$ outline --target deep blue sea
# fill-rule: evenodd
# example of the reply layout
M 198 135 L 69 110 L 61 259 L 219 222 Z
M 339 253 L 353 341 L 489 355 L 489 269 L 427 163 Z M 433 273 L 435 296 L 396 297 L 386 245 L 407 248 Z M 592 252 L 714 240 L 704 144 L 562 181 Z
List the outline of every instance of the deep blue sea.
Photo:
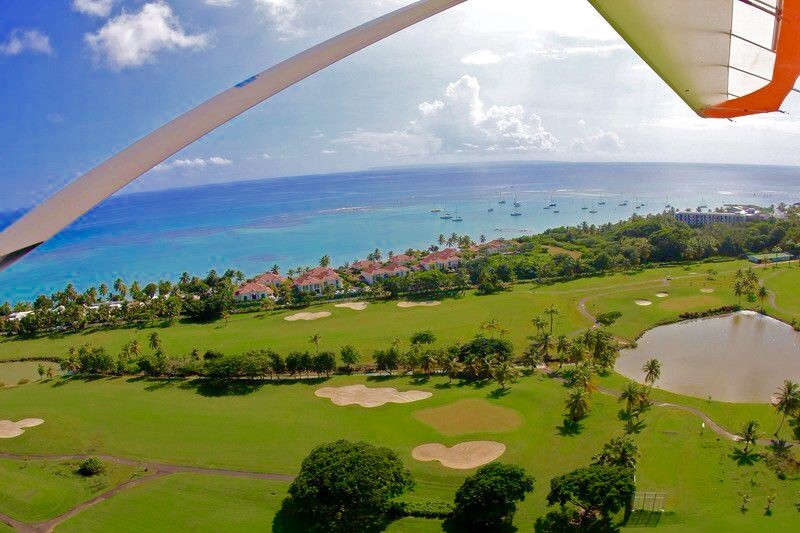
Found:
M 374 249 L 402 251 L 410 247 L 427 247 L 442 233 L 485 235 L 489 239 L 536 233 L 550 227 L 623 220 L 634 213 L 661 212 L 667 203 L 683 210 L 705 204 L 712 208 L 727 203 L 753 203 L 763 205 L 800 201 L 800 168 L 714 165 L 558 163 L 497 163 L 476 165 L 405 168 L 263 180 L 154 192 L 117 195 L 80 219 L 75 224 L 0 275 L 0 301 L 27 299 L 57 290 L 70 282 L 81 290 L 105 281 L 110 286 L 117 277 L 145 282 L 161 279 L 175 279 L 184 271 L 201 275 L 213 268 L 222 271 L 233 267 L 250 275 L 264 271 L 277 263 L 284 269 L 316 263 L 323 254 L 330 255 L 335 265 L 361 258 Z M 430 211 L 434 206 L 460 213 L 464 222 L 445 221 Z M 0 213 L 0 228 L 10 224 L 20 213 Z M 510 217 L 514 196 L 521 204 L 521 217 Z M 558 204 L 559 213 L 543 209 L 551 200 Z M 618 206 L 622 198 L 630 202 L 627 207 Z M 599 211 L 592 215 L 581 207 Z M 637 202 L 646 205 L 635 211 Z

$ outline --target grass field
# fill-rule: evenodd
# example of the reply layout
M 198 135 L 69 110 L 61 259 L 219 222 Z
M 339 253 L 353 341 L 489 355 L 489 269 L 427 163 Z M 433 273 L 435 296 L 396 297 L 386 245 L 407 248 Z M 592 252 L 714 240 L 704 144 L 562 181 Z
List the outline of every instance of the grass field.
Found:
M 448 385 L 446 378 L 433 378 L 340 376 L 325 380 L 324 387 L 360 383 L 433 392 L 431 399 L 409 404 L 389 404 L 379 408 L 339 407 L 313 394 L 323 380 L 256 384 L 226 395 L 200 381 L 134 378 L 56 379 L 0 390 L 1 418 L 39 417 L 46 422 L 2 443 L 2 451 L 20 454 L 109 454 L 136 460 L 272 473 L 296 474 L 303 457 L 318 443 L 343 438 L 388 446 L 398 452 L 414 475 L 418 485 L 408 500 L 450 500 L 468 472 L 448 470 L 436 462 L 422 463 L 410 458 L 413 447 L 434 441 L 450 446 L 468 440 L 498 440 L 508 447 L 501 460 L 522 465 L 537 478 L 536 489 L 520 507 L 515 524 L 529 532 L 533 521 L 548 511 L 545 500 L 550 478 L 587 464 L 604 443 L 622 432 L 618 402 L 609 396 L 594 394 L 593 410 L 576 435 L 562 430 L 565 388 L 555 379 L 537 375 L 520 380 L 506 395 L 493 395 L 494 386 Z M 320 332 L 325 350 L 355 343 L 367 359 L 372 350 L 422 329 L 432 329 L 443 343 L 473 336 L 482 322 L 495 317 L 508 329 L 518 351 L 532 332 L 530 318 L 552 303 L 562 312 L 556 319 L 555 332 L 576 333 L 591 324 L 579 304 L 592 314 L 619 310 L 623 314 L 611 329 L 615 335 L 632 340 L 655 324 L 676 319 L 680 313 L 737 303 L 730 289 L 732 273 L 746 262 L 654 269 L 542 286 L 523 284 L 499 295 L 445 300 L 439 307 L 398 309 L 395 302 L 372 304 L 362 312 L 325 305 L 313 309 L 332 311 L 333 317 L 314 322 L 285 322 L 286 313 L 236 315 L 228 323 L 182 324 L 158 330 L 169 354 L 187 353 L 194 347 L 235 352 L 266 346 L 283 352 L 310 347 L 308 336 Z M 636 438 L 643 455 L 636 474 L 639 489 L 667 493 L 666 511 L 657 527 L 669 531 L 789 531 L 800 525 L 800 480 L 780 481 L 764 462 L 740 467 L 730 456 L 734 444 L 707 429 L 701 434 L 699 417 L 675 409 L 655 408 L 646 415 L 646 426 Z M 288 483 L 184 473 L 146 482 L 82 512 L 60 525 L 57 530 L 102 530 L 131 531 L 158 530 L 226 531 L 270 529 Z M 0 512 L 29 521 L 50 517 L 91 496 L 93 489 L 55 463 L 0 460 Z M 63 354 L 68 346 L 89 342 L 115 350 L 134 337 L 144 344 L 150 331 L 132 329 L 0 343 L 0 359 Z M 769 405 L 713 402 L 654 390 L 653 398 L 697 408 L 733 432 L 749 419 L 759 420 L 763 432 L 771 435 L 780 420 Z M 787 320 L 800 311 L 800 268 L 783 265 L 758 272 L 775 295 L 775 307 L 767 304 L 769 312 Z M 442 531 L 440 521 L 404 518 L 387 529 L 396 532 Z M 621 390 L 626 380 L 615 373 L 599 380 L 602 386 Z M 133 472 L 120 469 L 107 473 L 109 486 L 123 481 Z M 778 494 L 771 517 L 763 513 L 768 495 Z M 750 511 L 743 513 L 738 510 L 744 493 L 750 495 Z M 650 307 L 636 306 L 635 299 L 651 300 Z M 699 288 L 714 288 L 714 293 L 702 293 Z M 709 267 L 718 272 L 707 280 Z
M 489 397 L 493 387 L 447 386 L 443 377 L 420 383 L 406 377 L 386 380 L 392 387 L 432 391 L 433 398 L 413 404 L 392 404 L 380 408 L 338 407 L 312 394 L 318 384 L 269 385 L 244 396 L 205 396 L 179 382 L 113 379 L 40 383 L 3 391 L 4 411 L 12 417 L 39 416 L 47 423 L 3 444 L 7 451 L 22 453 L 102 452 L 139 459 L 267 472 L 294 473 L 307 452 L 319 442 L 345 438 L 389 446 L 398 452 L 415 475 L 419 486 L 408 498 L 450 500 L 466 473 L 446 469 L 435 463 L 420 463 L 410 458 L 411 449 L 420 444 L 439 441 L 449 446 L 465 440 L 498 440 L 509 447 L 502 459 L 528 468 L 538 480 L 536 490 L 521 507 L 516 521 L 524 529 L 546 512 L 545 497 L 549 478 L 589 462 L 605 441 L 621 432 L 622 424 L 617 418 L 618 403 L 611 397 L 595 394 L 594 409 L 577 436 L 560 433 L 562 405 L 568 390 L 551 378 L 535 376 L 516 384 L 508 395 L 495 399 Z M 668 515 L 662 516 L 661 527 L 678 530 L 741 531 L 788 528 L 800 518 L 793 508 L 800 482 L 779 480 L 763 465 L 740 467 L 729 457 L 733 445 L 707 430 L 701 437 L 698 417 L 666 409 L 655 409 L 647 415 L 647 426 L 637 438 L 643 455 L 636 479 L 641 489 L 668 492 Z M 231 522 L 231 529 L 245 529 L 256 520 L 267 524 L 278 505 L 280 484 L 257 481 L 175 475 L 126 491 L 63 524 L 78 529 L 117 522 L 134 531 L 145 523 L 165 523 L 164 529 L 219 530 L 217 518 L 201 519 L 212 501 L 218 516 L 234 514 L 242 520 Z M 523 422 L 516 428 L 448 436 L 416 418 L 415 412 L 451 405 L 466 398 L 515 411 Z M 773 491 L 781 494 L 772 517 L 765 517 L 757 510 L 742 516 L 738 511 L 739 491 L 748 490 L 755 507 Z M 441 529 L 437 521 L 407 520 L 390 528 L 396 531 L 425 531 Z M 335 386 L 357 382 L 376 383 L 361 377 L 336 377 L 325 383 Z M 763 413 L 768 428 L 777 422 L 777 416 Z M 470 418 L 471 406 L 466 407 L 453 417 Z M 224 497 L 245 492 L 247 497 Z M 0 512 L 6 512 L 5 503 L 0 503 Z
M 111 463 L 106 464 L 106 471 L 96 476 L 84 477 L 77 473 L 78 462 L 53 462 L 37 460 L 10 460 L 0 459 L 0 511 L 18 520 L 29 522 L 41 521 L 58 516 L 80 503 L 135 477 L 138 470 L 133 467 Z

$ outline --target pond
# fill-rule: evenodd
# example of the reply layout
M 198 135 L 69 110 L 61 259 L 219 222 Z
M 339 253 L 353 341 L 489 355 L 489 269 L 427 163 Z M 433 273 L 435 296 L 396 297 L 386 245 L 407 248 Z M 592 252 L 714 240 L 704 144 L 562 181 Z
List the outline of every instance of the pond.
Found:
M 753 312 L 744 311 L 731 315 L 683 322 L 655 328 L 645 333 L 634 348 L 622 350 L 615 367 L 617 372 L 639 382 L 643 381 L 642 365 L 650 358 L 658 358 L 662 364 L 662 373 L 655 387 L 681 394 L 723 401 L 757 403 L 770 402 L 775 392 L 785 379 L 800 381 L 800 334 L 788 325 L 779 321 Z

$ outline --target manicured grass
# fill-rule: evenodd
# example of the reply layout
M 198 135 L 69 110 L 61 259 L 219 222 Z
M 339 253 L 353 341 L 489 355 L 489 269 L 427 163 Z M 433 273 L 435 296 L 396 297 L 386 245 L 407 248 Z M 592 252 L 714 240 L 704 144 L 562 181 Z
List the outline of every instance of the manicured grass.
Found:
M 181 382 L 127 381 L 123 379 L 103 379 L 87 382 L 73 380 L 59 386 L 40 384 L 2 391 L 4 409 L 11 417 L 39 416 L 47 422 L 4 444 L 8 450 L 24 453 L 82 452 L 86 450 L 187 464 L 286 473 L 297 473 L 301 459 L 318 443 L 344 438 L 388 446 L 398 452 L 416 477 L 418 487 L 407 498 L 449 500 L 468 472 L 449 470 L 436 463 L 415 462 L 409 454 L 416 445 L 437 441 L 449 446 L 467 440 L 497 440 L 509 446 L 501 460 L 522 465 L 537 478 L 536 489 L 520 507 L 516 524 L 527 531 L 535 519 L 547 512 L 545 498 L 551 478 L 588 463 L 606 441 L 621 432 L 622 424 L 617 418 L 618 404 L 613 398 L 595 393 L 593 411 L 576 436 L 560 432 L 566 389 L 557 381 L 540 375 L 522 379 L 507 395 L 492 398 L 494 387 L 448 386 L 446 378 L 369 380 L 356 376 L 332 378 L 327 384 L 337 386 L 350 383 L 385 384 L 401 389 L 431 390 L 431 399 L 409 404 L 390 404 L 379 408 L 339 407 L 314 396 L 315 384 L 267 385 L 249 394 L 237 396 L 203 396 Z M 708 431 L 699 435 L 699 419 L 691 414 L 656 408 L 646 415 L 646 427 L 637 437 L 643 456 L 637 479 L 641 489 L 668 492 L 667 509 L 674 514 L 662 518 L 662 525 L 685 530 L 779 530 L 797 521 L 797 511 L 791 510 L 800 482 L 779 480 L 762 465 L 739 467 L 729 457 L 733 444 Z M 229 480 L 172 485 L 176 476 L 123 493 L 74 519 L 77 529 L 103 529 L 103 525 L 117 523 L 117 529 L 136 528 L 165 520 L 165 528 L 211 529 L 219 523 L 204 513 L 212 507 L 219 516 L 242 515 L 241 528 L 250 527 L 251 519 L 267 524 L 278 504 L 265 501 L 266 493 L 253 487 L 259 482 Z M 479 400 L 518 411 L 524 420 L 517 429 L 457 436 L 444 435 L 413 416 L 419 410 L 446 406 L 463 399 Z M 773 489 L 780 494 L 774 517 L 762 517 L 755 511 L 742 517 L 738 512 L 738 492 L 746 488 L 751 493 L 754 509 Z M 393 531 L 435 531 L 436 521 L 406 520 L 392 526 Z M 206 517 L 208 528 L 195 519 Z
M 795 264 L 790 265 L 781 265 L 776 268 L 770 267 L 765 271 L 764 280 L 765 286 L 771 291 L 775 293 L 775 301 L 776 307 L 768 305 L 770 313 L 788 322 L 794 319 L 800 318 L 800 268 Z
M 503 407 L 496 406 L 485 400 L 477 399 L 463 399 L 441 407 L 417 410 L 414 414 L 416 418 L 443 434 L 451 436 L 476 433 L 499 432 L 509 431 L 518 428 L 522 423 L 522 418 L 519 412 Z
M 43 521 L 60 515 L 77 505 L 130 479 L 137 475 L 137 468 L 107 462 L 105 472 L 91 477 L 84 477 L 77 473 L 78 461 L 54 462 L 34 460 L 12 460 L 0 459 L 0 512 L 18 520 L 28 522 Z
M 233 315 L 229 320 L 203 324 L 181 323 L 166 328 L 140 329 L 90 330 L 80 334 L 51 336 L 30 340 L 7 340 L 0 342 L 0 360 L 36 356 L 65 356 L 69 347 L 89 343 L 107 348 L 113 354 L 118 353 L 123 344 L 135 339 L 147 347 L 147 337 L 153 331 L 159 331 L 166 352 L 172 356 L 188 354 L 193 348 L 238 352 L 261 348 L 271 348 L 283 353 L 312 347 L 307 340 L 312 334 L 321 333 L 323 349 L 337 350 L 345 344 L 354 344 L 361 350 L 363 360 L 368 361 L 373 350 L 387 347 L 396 337 L 405 340 L 414 332 L 429 329 L 434 331 L 441 343 L 467 339 L 473 336 L 483 322 L 495 318 L 510 331 L 509 337 L 520 350 L 532 333 L 531 318 L 552 304 L 561 312 L 555 321 L 554 334 L 575 333 L 591 324 L 578 310 L 578 301 L 587 297 L 589 311 L 621 310 L 624 315 L 613 329 L 616 334 L 633 339 L 660 320 L 676 317 L 686 310 L 700 310 L 714 299 L 687 303 L 686 308 L 662 309 L 655 304 L 652 309 L 638 308 L 632 303 L 633 299 L 662 290 L 665 277 L 673 277 L 674 281 L 669 284 L 686 296 L 705 283 L 703 272 L 712 267 L 722 273 L 746 266 L 747 262 L 735 261 L 696 266 L 647 269 L 638 272 L 587 278 L 544 286 L 522 283 L 505 292 L 488 296 L 477 296 L 470 292 L 461 298 L 444 300 L 438 307 L 401 309 L 393 302 L 372 303 L 365 311 L 336 308 L 331 304 L 311 307 L 311 311 L 330 311 L 331 317 L 313 321 L 288 322 L 283 319 L 296 311 Z M 731 304 L 729 285 L 721 273 L 715 286 L 721 289 L 714 297 Z
M 60 532 L 110 531 L 121 532 L 180 531 L 271 531 L 273 519 L 279 508 L 288 488 L 288 483 L 263 480 L 231 478 L 209 475 L 183 473 L 171 475 L 127 490 L 71 518 L 55 529 Z

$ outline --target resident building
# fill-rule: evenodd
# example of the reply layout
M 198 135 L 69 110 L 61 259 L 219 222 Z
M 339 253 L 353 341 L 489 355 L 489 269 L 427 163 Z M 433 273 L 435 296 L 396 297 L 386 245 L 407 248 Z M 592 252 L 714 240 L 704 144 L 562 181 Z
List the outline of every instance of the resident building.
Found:
M 274 290 L 288 279 L 284 276 L 271 272 L 267 272 L 256 277 L 254 281 L 261 283 L 270 287 Z
M 342 281 L 340 276 L 334 269 L 327 267 L 317 267 L 309 270 L 293 280 L 293 284 L 302 292 L 308 292 L 321 295 L 326 287 L 332 287 L 336 290 L 342 287 Z
M 411 270 L 407 267 L 403 265 L 390 263 L 386 265 L 372 266 L 362 270 L 361 277 L 367 284 L 371 285 L 380 280 L 392 277 L 403 276 L 407 275 Z
M 447 249 L 440 251 L 431 253 L 427 255 L 420 260 L 420 264 L 424 270 L 439 269 L 450 269 L 457 268 L 461 262 L 458 250 L 454 249 Z
M 787 261 L 791 261 L 793 258 L 791 254 L 785 253 L 769 253 L 767 254 L 756 254 L 748 255 L 748 260 L 754 263 L 760 264 L 769 262 L 774 263 Z
M 351 270 L 358 272 L 360 272 L 366 269 L 374 267 L 379 267 L 383 264 L 379 262 L 371 260 L 362 260 L 352 263 L 350 266 Z
M 503 239 L 498 239 L 485 243 L 472 246 L 470 250 L 488 255 L 500 254 L 509 252 L 513 246 L 512 243 Z
M 236 289 L 234 293 L 234 300 L 241 302 L 263 300 L 269 298 L 274 298 L 274 292 L 271 286 L 259 281 L 251 281 Z
M 389 258 L 389 262 L 394 264 L 401 265 L 407 265 L 413 262 L 416 258 L 410 255 L 404 254 L 396 255 Z
M 693 212 L 676 212 L 673 216 L 679 221 L 695 227 L 713 224 L 724 224 L 731 225 L 744 222 L 751 218 L 749 215 L 737 213 Z

